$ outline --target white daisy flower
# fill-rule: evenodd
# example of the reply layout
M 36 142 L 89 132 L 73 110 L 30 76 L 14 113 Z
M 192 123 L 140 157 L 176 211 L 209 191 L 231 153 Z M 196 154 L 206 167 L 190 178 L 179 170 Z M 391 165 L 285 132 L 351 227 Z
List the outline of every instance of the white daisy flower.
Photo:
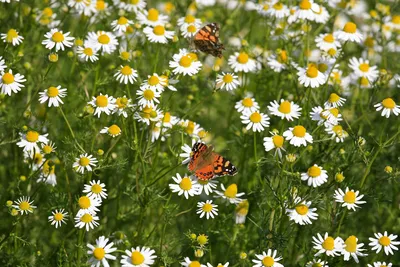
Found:
M 234 55 L 231 55 L 228 60 L 228 65 L 236 72 L 244 72 L 246 73 L 251 72 L 255 72 L 257 69 L 256 61 L 254 59 L 250 58 L 248 54 L 245 52 L 235 52 Z
M 229 262 L 228 262 L 224 264 L 220 263 L 217 263 L 219 264 L 215 267 L 228 267 L 229 266 Z M 213 267 L 213 265 L 209 263 L 207 263 L 207 267 Z
M 87 251 L 87 255 L 91 256 L 88 261 L 88 265 L 89 264 L 93 267 L 98 267 L 101 265 L 108 267 L 110 266 L 107 260 L 114 260 L 117 258 L 114 256 L 110 254 L 118 249 L 114 247 L 113 248 L 114 244 L 113 242 L 108 243 L 109 239 L 104 236 L 100 236 L 96 241 L 96 245 L 87 244 L 87 246 L 90 250 Z
M 121 83 L 128 84 L 128 83 L 133 84 L 136 80 L 138 76 L 137 71 L 129 66 L 128 65 L 124 65 L 126 66 L 121 65 L 117 72 L 114 75 L 115 78 L 116 76 L 116 80 Z
M 95 108 L 94 116 L 98 115 L 98 119 L 102 113 L 104 113 L 109 116 L 116 107 L 115 103 L 116 101 L 113 96 L 103 95 L 100 92 L 100 95 L 96 97 L 93 96 L 91 101 L 87 103 Z
M 99 217 L 94 214 L 88 213 L 78 212 L 75 218 L 75 227 L 78 228 L 85 228 L 87 232 L 88 231 L 91 229 L 93 229 L 98 226 L 99 226 L 99 223 L 97 222 L 99 219 Z
M 274 149 L 275 149 L 275 155 L 278 154 L 281 159 L 282 157 L 282 150 L 285 151 L 285 150 L 283 147 L 284 141 L 284 137 L 274 132 L 269 132 L 273 135 L 270 137 L 266 137 L 262 140 L 264 140 L 263 146 L 264 145 L 266 153 L 267 152 L 268 152 Z
M 283 133 L 283 137 L 284 136 L 286 140 L 290 141 L 290 144 L 299 147 L 302 145 L 307 147 L 307 143 L 313 143 L 313 138 L 308 132 L 307 134 L 306 128 L 300 125 L 296 125 L 298 126 L 291 127 Z
M 308 262 L 306 265 L 306 267 L 329 267 L 327 263 L 328 262 L 323 261 L 320 259 L 313 259 L 313 260 Z
M 320 49 L 324 51 L 328 51 L 331 49 L 338 50 L 341 46 L 340 42 L 335 38 L 333 34 L 329 33 L 324 33 L 326 34 L 321 34 L 317 36 L 315 40 L 316 46 Z
M 88 183 L 84 185 L 84 189 L 82 192 L 87 194 L 88 197 L 93 197 L 98 199 L 101 201 L 103 200 L 101 199 L 106 199 L 108 195 L 106 192 L 108 190 L 105 188 L 105 184 L 100 182 L 100 180 L 96 181 L 97 180 L 93 180 Z
M 334 139 L 335 139 L 336 143 L 344 142 L 344 139 L 348 137 L 349 135 L 343 128 L 342 126 L 338 124 L 339 125 L 329 125 L 325 130 L 328 134 L 332 135 L 331 138 Z
M 105 134 L 107 134 L 113 137 L 119 136 L 122 132 L 119 126 L 115 124 L 112 125 L 108 127 L 104 127 L 100 132 L 100 133 Z
M 175 33 L 174 31 L 167 31 L 163 25 L 156 25 L 153 27 L 149 27 L 151 26 L 145 27 L 143 31 L 144 33 L 147 37 L 150 42 L 155 43 L 159 43 L 166 44 L 168 43 L 168 39 L 172 39 Z
M 141 25 L 142 24 L 149 26 L 164 25 L 168 22 L 169 19 L 167 15 L 160 14 L 158 10 L 154 8 L 152 8 L 148 10 L 149 11 L 143 10 L 144 11 L 138 13 L 137 15 L 137 19 Z
M 341 250 L 343 249 L 343 245 L 344 241 L 340 237 L 336 237 L 335 239 L 332 237 L 326 232 L 323 238 L 319 233 L 318 233 L 316 237 L 313 236 L 313 240 L 312 242 L 314 245 L 314 249 L 319 251 L 314 255 L 316 257 L 322 254 L 326 254 L 328 256 L 332 257 L 341 255 Z
M 245 199 L 236 205 L 235 212 L 235 223 L 238 224 L 243 224 L 245 223 L 249 208 L 249 204 L 248 200 Z
M 184 260 L 185 261 L 180 263 L 180 264 L 185 267 L 208 267 L 205 265 L 199 263 L 201 262 L 195 261 L 191 261 L 189 257 L 185 257 Z
M 238 112 L 243 114 L 248 113 L 253 113 L 258 111 L 259 109 L 259 105 L 255 100 L 254 98 L 250 97 L 245 97 L 245 98 L 237 102 L 236 101 L 235 108 Z
M 161 93 L 162 92 L 164 91 L 164 86 L 165 88 L 168 84 L 168 78 L 165 76 L 160 76 L 156 73 L 153 73 L 153 75 L 148 75 L 148 79 L 143 82 L 141 86 L 142 87 L 149 87 Z
M 78 172 L 83 174 L 85 171 L 85 170 L 90 172 L 92 171 L 92 167 L 96 167 L 96 163 L 99 161 L 91 155 L 84 153 L 85 154 L 81 154 L 80 157 L 75 159 L 76 161 L 74 162 L 72 167 Z
M 379 75 L 379 71 L 378 71 L 376 66 L 370 66 L 369 61 L 370 60 L 365 60 L 362 58 L 358 59 L 354 57 L 350 59 L 349 67 L 353 70 L 352 74 L 358 77 L 364 77 L 371 83 L 375 81 L 378 77 Z
M 5 61 L 1 55 L 0 57 L 0 72 L 2 72 L 7 68 L 7 64 L 6 66 Z
M 200 70 L 202 66 L 201 62 L 197 60 L 197 56 L 193 53 L 189 53 L 186 49 L 180 49 L 179 53 L 173 55 L 173 60 L 169 61 L 169 67 L 173 69 L 172 72 L 175 74 L 183 74 L 184 76 L 188 75 L 191 76 L 197 74 Z
M 87 41 L 87 45 L 95 49 L 95 51 L 99 51 L 101 50 L 103 54 L 110 54 L 116 50 L 117 49 L 118 41 L 114 35 L 113 33 L 102 31 L 99 31 L 95 32 L 89 32 L 87 38 L 86 43 Z
M 57 210 L 52 211 L 52 215 L 48 217 L 49 223 L 50 221 L 52 226 L 53 225 L 57 228 L 62 226 L 63 223 L 66 224 L 66 219 L 68 216 L 68 212 L 67 212 L 63 209 Z
M 137 99 L 138 101 L 138 105 L 139 105 L 143 107 L 149 106 L 147 107 L 154 107 L 161 102 L 157 99 L 161 97 L 161 93 L 156 90 L 157 89 L 152 89 L 151 87 L 141 86 L 140 89 L 136 93 L 138 97 Z
M 147 107 L 142 107 L 139 111 L 134 113 L 134 119 L 140 122 L 147 123 L 145 124 L 150 125 L 150 122 L 159 122 L 163 117 L 163 115 L 161 111 L 156 107 L 152 107 L 146 106 Z
M 347 207 L 348 210 L 352 209 L 355 212 L 356 208 L 360 208 L 358 205 L 366 203 L 366 201 L 362 201 L 361 199 L 362 199 L 364 195 L 359 195 L 359 191 L 349 190 L 348 186 L 345 191 L 344 193 L 342 189 L 340 189 L 340 188 L 336 190 L 334 195 L 335 201 L 339 203 L 343 203 L 341 207 Z
M 49 135 L 47 134 L 42 135 L 35 131 L 31 130 L 24 133 L 19 133 L 21 140 L 16 144 L 20 147 L 25 151 L 31 152 L 35 151 L 38 152 L 40 151 L 39 144 L 42 143 L 46 143 L 49 141 L 47 137 Z
M 366 250 L 361 248 L 365 245 L 362 243 L 358 244 L 358 239 L 356 236 L 352 235 L 353 236 L 349 236 L 344 242 L 344 245 L 342 251 L 342 255 L 344 256 L 344 260 L 349 262 L 350 256 L 354 259 L 356 263 L 359 263 L 358 256 L 363 257 L 368 255 L 361 252 L 362 251 Z
M 185 38 L 193 38 L 200 29 L 200 26 L 198 27 L 197 28 L 195 24 L 185 24 L 180 27 L 180 29 L 181 35 Z
M 334 35 L 339 41 L 344 42 L 350 41 L 351 42 L 361 43 L 363 39 L 363 35 L 357 30 L 357 25 L 351 22 L 347 22 L 343 28 L 343 29 L 336 32 L 334 32 Z
M 266 14 L 272 17 L 274 17 L 278 19 L 282 19 L 288 16 L 289 16 L 290 12 L 289 8 L 285 5 L 279 1 L 275 1 L 275 2 L 266 12 Z
M 315 19 L 315 14 L 313 10 L 316 6 L 316 4 L 311 0 L 301 0 L 298 7 L 295 12 L 294 16 L 298 19 L 306 20 L 310 21 L 314 21 Z
M 71 47 L 73 44 L 74 37 L 70 37 L 70 32 L 64 33 L 56 28 L 52 29 L 43 36 L 48 39 L 42 41 L 42 43 L 46 48 L 50 50 L 54 48 L 55 46 L 55 51 L 61 50 L 64 51 L 65 47 Z
M 397 105 L 392 98 L 386 98 L 381 102 L 374 105 L 374 106 L 376 109 L 376 111 L 380 111 L 382 110 L 381 116 L 388 118 L 389 118 L 391 113 L 392 113 L 396 116 L 398 116 L 400 113 L 400 105 Z
M 292 209 L 288 208 L 285 210 L 289 217 L 289 220 L 292 220 L 296 223 L 301 225 L 312 224 L 312 220 L 317 220 L 318 215 L 315 211 L 318 209 L 316 208 L 309 208 L 312 203 L 311 201 L 307 201 L 303 200 L 302 201 L 300 197 L 296 197 L 294 201 L 295 205 L 296 206 Z
M 127 30 L 127 27 L 133 24 L 133 21 L 126 18 L 127 17 L 121 16 L 118 20 L 114 20 L 111 24 L 112 27 L 114 32 L 115 32 L 119 35 L 120 35 L 124 34 Z
M 276 55 L 274 54 L 270 55 L 267 59 L 267 65 L 275 72 L 279 73 L 283 70 L 287 68 L 288 65 L 287 65 L 289 58 L 286 50 L 279 50 Z
M 115 107 L 112 114 L 117 113 L 119 117 L 121 115 L 126 118 L 128 117 L 128 115 L 127 111 L 133 108 L 134 106 L 131 99 L 129 99 L 124 95 L 123 97 L 119 97 L 117 98 L 115 103 Z
M 134 248 L 132 246 L 131 250 L 125 250 L 126 255 L 122 255 L 122 258 L 120 262 L 122 265 L 122 267 L 148 267 L 152 265 L 157 257 L 154 250 L 146 247 L 139 247 Z
M 367 266 L 370 267 L 392 267 L 392 263 L 380 262 L 374 262 L 373 265 L 368 264 Z
M 171 115 L 170 112 L 165 112 L 163 115 L 163 117 L 158 124 L 158 127 L 169 128 L 171 128 L 179 122 L 179 118 L 176 117 Z
M 21 197 L 14 202 L 15 204 L 11 206 L 14 208 L 22 215 L 30 213 L 33 213 L 33 210 L 38 207 L 32 205 L 34 201 L 30 201 L 30 197 L 22 196 L 24 197 Z
M 0 76 L 0 82 L 1 94 L 5 94 L 6 95 L 11 96 L 12 92 L 14 93 L 18 93 L 22 89 L 20 88 L 25 87 L 22 83 L 26 81 L 25 76 L 18 73 L 14 75 L 13 74 L 11 69 L 9 69 L 8 72 L 1 71 Z
M 244 200 L 240 198 L 246 194 L 244 192 L 240 193 L 238 193 L 238 189 L 236 184 L 234 183 L 230 185 L 225 189 L 225 187 L 221 182 L 221 187 L 222 191 L 215 191 L 218 196 L 216 197 L 220 197 L 226 200 L 227 204 L 237 204 Z
M 327 182 L 328 178 L 327 171 L 325 170 L 321 167 L 315 164 L 309 168 L 306 173 L 301 173 L 301 180 L 306 181 L 307 181 L 308 186 L 317 187 Z
M 217 216 L 218 214 L 218 205 L 213 204 L 212 201 L 213 200 L 206 200 L 206 202 L 199 202 L 197 203 L 198 211 L 197 209 L 197 214 L 199 214 L 200 218 L 203 218 L 205 215 L 207 220 L 211 217 L 213 220 L 214 216 Z
M 369 238 L 370 241 L 369 246 L 371 246 L 372 251 L 376 250 L 377 255 L 383 248 L 384 253 L 387 255 L 392 254 L 390 255 L 394 255 L 394 254 L 393 250 L 397 251 L 399 249 L 395 246 L 400 244 L 400 242 L 394 240 L 399 236 L 392 234 L 388 235 L 387 231 L 385 231 L 384 234 L 378 233 L 374 233 L 374 234 L 376 238 Z
M 37 178 L 37 182 L 44 182 L 53 186 L 55 186 L 57 183 L 55 172 L 55 167 L 54 163 L 50 164 L 51 160 L 46 160 L 42 167 L 42 169 L 38 179 Z
M 88 213 L 95 214 L 100 211 L 100 210 L 97 208 L 101 206 L 101 200 L 93 196 L 81 196 L 78 200 L 78 205 L 80 209 L 77 214 L 82 213 Z
M 42 92 L 39 92 L 40 97 L 39 98 L 39 102 L 43 104 L 44 102 L 48 101 L 48 107 L 52 106 L 57 107 L 64 103 L 61 98 L 63 98 L 68 94 L 66 93 L 67 89 L 65 88 L 61 89 L 61 88 L 60 84 L 59 86 L 55 87 L 52 86 L 46 89 Z
M 77 47 L 77 51 L 78 57 L 86 62 L 90 60 L 92 62 L 94 62 L 98 60 L 99 59 L 98 56 L 97 51 L 86 42 L 84 45 L 85 46 L 81 46 Z
M 272 102 L 270 102 L 270 106 L 268 106 L 269 111 L 274 115 L 280 117 L 281 119 L 285 119 L 289 121 L 293 121 L 293 118 L 298 118 L 301 116 L 301 112 L 302 108 L 301 108 L 296 104 L 292 101 L 290 102 L 286 100 L 282 99 L 281 98 L 280 104 L 275 100 Z
M 179 18 L 177 21 L 177 25 L 180 27 L 184 26 L 193 25 L 197 28 L 201 26 L 202 22 L 201 19 L 195 18 L 193 15 L 189 14 L 184 17 Z
M 314 16 L 314 20 L 317 24 L 318 23 L 324 24 L 328 22 L 330 15 L 327 10 L 323 5 L 314 4 L 312 8 L 315 18 Z
M 178 174 L 177 172 L 176 177 L 172 177 L 174 181 L 177 184 L 169 184 L 169 186 L 173 193 L 178 193 L 178 196 L 185 195 L 183 196 L 187 199 L 188 199 L 190 195 L 192 197 L 199 194 L 200 189 L 200 185 L 190 176 L 188 176 L 185 174 L 183 178 L 181 177 L 179 173 Z
M 1 34 L 1 38 L 3 41 L 4 42 L 10 43 L 14 46 L 16 46 L 22 43 L 24 38 L 21 36 L 19 34 L 15 29 L 9 29 L 7 33 L 3 33 Z
M 231 91 L 237 88 L 240 84 L 238 78 L 238 76 L 233 73 L 224 73 L 223 71 L 222 75 L 220 74 L 217 75 L 216 84 L 216 89 L 224 89 L 224 87 L 225 87 L 227 91 Z
M 242 121 L 242 123 L 247 125 L 245 130 L 250 130 L 251 128 L 253 132 L 259 132 L 264 131 L 264 127 L 269 127 L 269 116 L 263 113 L 260 113 L 256 111 L 257 112 L 249 113 L 245 113 L 240 117 Z
M 343 106 L 346 100 L 346 99 L 341 97 L 335 93 L 331 93 L 328 100 L 324 103 L 325 108 L 332 108 L 330 107 L 337 108 Z
M 190 145 L 184 144 L 181 148 L 183 152 L 179 154 L 179 157 L 183 158 L 182 165 L 189 163 L 191 159 L 192 155 L 192 149 L 193 145 L 197 142 L 196 139 L 192 139 L 191 147 Z
M 204 191 L 205 194 L 208 195 L 212 194 L 217 187 L 218 181 L 214 179 L 207 180 L 199 179 L 196 176 L 196 180 L 197 182 L 200 186 L 199 191 L 199 196 Z
M 267 253 L 265 251 L 260 254 L 255 254 L 255 257 L 258 259 L 253 259 L 252 262 L 256 264 L 253 265 L 253 267 L 266 267 L 264 266 L 273 267 L 282 267 L 285 265 L 280 264 L 278 261 L 282 260 L 282 257 L 277 257 L 277 250 L 273 250 L 269 249 L 268 248 Z
M 129 12 L 133 12 L 135 13 L 143 11 L 146 6 L 146 2 L 143 0 L 128 1 L 118 0 L 114 0 L 114 5 Z
M 304 86 L 307 87 L 315 88 L 325 84 L 326 80 L 326 76 L 321 72 L 318 70 L 317 66 L 313 64 L 309 64 L 308 68 L 299 68 L 299 70 L 297 74 L 298 76 L 299 83 Z

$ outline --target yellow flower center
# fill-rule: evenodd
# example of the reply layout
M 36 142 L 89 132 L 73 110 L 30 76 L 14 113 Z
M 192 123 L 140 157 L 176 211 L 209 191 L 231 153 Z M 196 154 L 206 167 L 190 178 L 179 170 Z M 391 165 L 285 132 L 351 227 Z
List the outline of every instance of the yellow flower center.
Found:
M 310 2 L 307 0 L 302 0 L 299 5 L 300 9 L 304 10 L 308 10 L 311 9 L 311 5 L 312 6 Z
M 230 74 L 226 74 L 223 78 L 224 83 L 231 83 L 233 80 L 233 76 Z
M 292 132 L 294 136 L 299 137 L 304 137 L 306 134 L 306 130 L 303 126 L 299 125 L 294 127 Z
M 102 0 L 98 0 L 96 3 L 96 9 L 99 11 L 103 11 L 105 8 L 105 2 Z
M 58 43 L 64 41 L 64 36 L 63 34 L 59 32 L 55 32 L 52 36 L 52 39 L 53 41 Z
M 98 247 L 94 249 L 93 254 L 94 258 L 98 259 L 96 260 L 101 260 L 103 259 L 105 255 L 105 251 L 104 248 L 103 248 Z
M 211 212 L 213 208 L 211 204 L 207 203 L 205 203 L 202 208 L 203 211 L 206 212 Z
M 121 97 L 123 98 L 117 98 L 116 102 L 116 106 L 117 105 L 119 109 L 122 109 L 126 107 L 128 103 L 128 99 L 125 97 Z
M 192 183 L 190 178 L 186 177 L 184 177 L 180 183 L 179 185 L 181 189 L 185 190 L 186 191 L 190 190 L 192 187 Z
M 121 131 L 120 127 L 118 127 L 118 126 L 114 124 L 115 125 L 110 126 L 108 129 L 109 134 L 114 135 L 116 135 L 120 133 Z
M 248 62 L 249 58 L 248 54 L 244 52 L 241 52 L 237 58 L 237 61 L 241 64 L 246 64 Z
M 318 69 L 320 72 L 324 72 L 328 70 L 328 65 L 324 63 L 320 63 L 319 65 L 318 63 Z
M 203 139 L 207 136 L 208 132 L 204 130 L 200 130 L 197 135 L 198 135 L 200 139 Z
M 325 42 L 332 43 L 334 42 L 334 38 L 332 34 L 327 34 L 323 39 Z
M 343 198 L 344 201 L 349 204 L 352 204 L 356 202 L 356 196 L 354 191 L 349 191 L 346 193 L 345 194 Z
M 318 70 L 314 65 L 310 65 L 307 70 L 306 73 L 307 76 L 311 78 L 314 78 L 318 76 Z
M 31 208 L 29 202 L 25 201 L 22 201 L 19 205 L 19 207 L 20 209 L 25 211 L 26 210 L 30 210 Z
M 90 159 L 86 157 L 81 157 L 79 160 L 79 165 L 84 167 L 89 165 L 90 161 Z
M 134 5 L 137 5 L 139 2 L 139 0 L 130 0 L 130 3 Z
M 391 242 L 390 238 L 386 236 L 383 236 L 379 239 L 379 243 L 383 246 L 389 246 Z
M 365 77 L 361 77 L 359 81 L 360 85 L 363 86 L 369 86 L 369 84 L 370 84 L 368 79 Z
M 150 77 L 148 81 L 149 85 L 154 86 L 159 84 L 159 78 L 156 76 L 154 75 Z
M 2 78 L 2 82 L 5 84 L 12 84 L 14 82 L 14 78 L 13 74 L 12 74 L 8 72 L 4 74 Z
M 189 122 L 185 130 L 187 134 L 192 135 L 190 134 L 194 134 L 193 133 L 195 126 L 194 122 L 190 121 Z
M 125 17 L 123 16 L 119 18 L 117 23 L 120 25 L 124 25 L 128 23 L 128 19 Z
M 300 204 L 296 206 L 295 209 L 298 214 L 302 215 L 306 215 L 308 212 L 308 208 L 307 206 L 303 204 Z
M 143 97 L 147 100 L 151 100 L 153 99 L 155 94 L 153 93 L 155 92 L 149 89 L 146 89 L 143 93 Z
M 42 12 L 43 12 L 43 16 L 51 17 L 53 14 L 53 12 L 51 8 L 49 7 L 45 7 L 47 8 L 44 8 Z
M 130 57 L 130 53 L 126 51 L 124 51 L 120 53 L 120 57 L 124 60 L 128 60 Z
M 26 135 L 26 139 L 28 142 L 35 143 L 38 141 L 39 137 L 39 133 L 35 131 L 28 131 Z
M 106 107 L 108 104 L 108 99 L 107 97 L 103 95 L 100 95 L 96 97 L 96 106 L 101 107 Z
M 311 266 L 314 267 L 321 267 L 323 266 L 319 263 L 315 263 Z
M 15 29 L 11 29 L 7 32 L 6 41 L 10 43 L 13 41 L 13 39 L 18 37 L 18 34 Z
M 121 73 L 122 74 L 126 76 L 131 75 L 133 71 L 131 67 L 130 69 L 130 67 L 126 65 L 127 66 L 122 67 L 120 71 Z
M 392 19 L 392 23 L 396 24 L 400 24 L 400 15 L 393 15 Z
M 344 27 L 343 30 L 344 32 L 348 33 L 352 33 L 352 34 L 356 33 L 357 28 L 356 24 L 355 24 L 351 22 L 347 22 Z
M 197 237 L 197 242 L 201 245 L 205 245 L 208 241 L 208 237 L 206 235 L 202 234 Z
M 164 115 L 163 120 L 164 123 L 169 123 L 171 119 L 171 114 L 168 112 L 167 111 Z
M 328 236 L 324 241 L 322 244 L 322 246 L 325 250 L 329 250 L 330 251 L 334 249 L 334 239 L 332 237 Z
M 262 118 L 262 116 L 257 112 L 255 112 L 251 114 L 250 117 L 250 121 L 254 123 L 258 123 L 261 122 Z
M 193 33 L 197 31 L 196 27 L 192 24 L 188 26 L 187 29 L 188 32 Z
M 89 47 L 85 48 L 84 47 L 83 53 L 88 56 L 90 57 L 91 56 L 94 54 L 93 49 Z
M 197 61 L 198 61 L 198 59 L 197 54 L 193 53 L 188 53 L 187 55 L 191 60 L 192 62 Z
M 83 196 L 79 198 L 78 203 L 81 209 L 86 209 L 90 207 L 91 206 L 91 202 L 89 197 L 85 196 Z
M 49 164 L 50 160 L 48 160 L 44 163 L 42 171 L 44 175 L 54 174 L 55 170 L 55 166 L 54 165 L 50 166 Z
M 383 106 L 388 109 L 394 109 L 396 105 L 396 104 L 393 100 L 392 98 L 387 98 L 383 100 L 382 103 Z
M 132 251 L 131 259 L 131 263 L 132 261 L 133 265 L 139 265 L 143 263 L 145 259 L 143 255 L 143 254 L 138 251 L 134 251 L 133 253 Z
M 40 164 L 42 162 L 43 158 L 42 154 L 38 153 L 35 153 L 34 158 L 34 160 L 33 158 L 35 164 Z
M 347 252 L 352 253 L 356 252 L 357 248 L 357 240 L 355 236 L 350 236 L 346 239 L 345 244 L 346 244 L 345 249 Z
M 335 117 L 338 117 L 339 113 L 339 110 L 337 108 L 333 108 L 328 111 Z
M 369 36 L 369 37 L 366 38 L 364 42 L 364 43 L 367 47 L 371 48 L 373 47 L 375 42 L 373 38 Z
M 191 58 L 188 56 L 182 56 L 179 62 L 180 65 L 186 68 L 190 67 L 192 62 Z
M 187 15 L 184 20 L 186 23 L 194 23 L 195 21 L 195 17 L 191 15 Z
M 197 261 L 193 261 L 187 266 L 190 267 L 199 267 L 202 265 Z
M 237 194 L 237 186 L 236 184 L 232 184 L 225 190 L 224 195 L 228 198 L 235 198 Z
M 340 100 L 340 96 L 335 93 L 331 93 L 333 94 L 330 94 L 329 100 L 327 100 L 331 103 L 334 103 Z
M 281 103 L 278 109 L 281 113 L 288 114 L 291 112 L 291 103 L 287 101 L 285 101 Z
M 165 30 L 164 26 L 160 25 L 158 25 L 154 27 L 153 32 L 155 34 L 160 36 L 164 35 L 165 31 Z
M 92 221 L 93 219 L 92 215 L 88 213 L 85 213 L 82 217 L 81 215 L 80 221 L 86 223 L 88 223 Z
M 286 63 L 288 60 L 288 58 L 286 50 L 282 50 L 278 55 L 277 61 L 281 63 Z
M 247 107 L 251 107 L 253 106 L 253 102 L 251 98 L 246 98 L 242 100 L 242 102 L 243 106 Z
M 363 63 L 359 65 L 359 69 L 363 72 L 368 72 L 368 71 L 370 67 L 368 63 Z
M 147 19 L 151 21 L 157 21 L 159 16 L 159 14 L 158 10 L 157 10 L 153 8 L 151 8 L 148 12 L 148 14 Z
M 340 137 L 342 137 L 344 132 L 342 126 L 340 125 L 335 125 L 332 129 L 335 134 Z
M 64 217 L 62 213 L 57 213 L 55 214 L 54 215 L 54 220 L 58 221 L 62 221 Z
M 274 135 L 272 138 L 272 140 L 274 144 L 275 147 L 277 148 L 281 148 L 283 145 L 284 139 L 283 137 L 278 135 Z
M 49 97 L 54 97 L 58 96 L 59 92 L 58 88 L 54 87 L 49 87 L 47 91 L 48 98 Z
M 321 169 L 319 167 L 313 166 L 309 168 L 308 171 L 308 175 L 314 178 L 319 177 L 321 174 Z
M 274 4 L 273 7 L 275 10 L 282 10 L 283 8 L 283 4 L 280 2 L 278 2 Z
M 108 44 L 110 41 L 110 37 L 106 34 L 101 34 L 98 38 L 98 42 L 102 44 Z
M 91 191 L 96 194 L 98 194 L 102 192 L 102 188 L 99 184 L 95 184 L 91 187 Z
M 274 259 L 272 257 L 268 256 L 264 257 L 262 260 L 262 264 L 267 267 L 272 267 L 274 264 Z
M 332 57 L 336 55 L 337 54 L 337 50 L 333 48 L 331 48 L 327 51 L 328 55 L 330 55 Z

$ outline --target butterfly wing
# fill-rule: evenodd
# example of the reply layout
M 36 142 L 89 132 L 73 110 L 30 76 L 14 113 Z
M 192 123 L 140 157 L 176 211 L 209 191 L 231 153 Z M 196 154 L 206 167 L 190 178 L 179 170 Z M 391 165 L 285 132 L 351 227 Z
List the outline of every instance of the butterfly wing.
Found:
M 193 146 L 192 148 L 191 157 L 188 167 L 188 170 L 192 172 L 196 170 L 200 159 L 202 158 L 202 154 L 204 154 L 205 150 L 206 152 L 208 148 L 206 144 L 200 142 L 196 142 Z
M 223 45 L 219 41 L 219 25 L 216 23 L 212 23 L 207 25 L 206 25 L 198 31 L 194 37 L 194 43 L 197 49 L 198 49 L 203 52 L 207 53 L 220 58 L 222 57 L 222 50 L 225 49 Z
M 198 169 L 195 173 L 195 175 L 201 180 L 208 180 L 213 178 L 214 176 L 214 169 L 212 164 L 210 164 L 203 167 L 204 168 Z
M 233 176 L 233 175 L 237 174 L 237 168 L 228 160 L 220 155 L 216 153 L 213 153 L 213 172 L 215 176 L 222 176 L 229 175 Z

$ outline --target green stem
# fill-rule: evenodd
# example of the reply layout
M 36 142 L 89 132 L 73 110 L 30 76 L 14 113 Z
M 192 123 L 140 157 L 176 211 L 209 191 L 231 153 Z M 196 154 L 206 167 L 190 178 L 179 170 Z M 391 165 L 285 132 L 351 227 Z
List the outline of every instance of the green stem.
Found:
M 341 227 L 344 219 L 346 215 L 348 210 L 346 209 L 343 213 L 339 223 L 337 231 L 336 236 L 339 236 L 340 234 Z
M 66 123 L 68 128 L 70 131 L 71 135 L 73 138 L 76 144 L 82 152 L 86 152 L 85 151 L 82 147 L 78 142 L 74 133 L 69 122 L 64 113 L 60 105 L 59 109 Z
M 366 179 L 371 170 L 372 165 L 383 148 L 382 146 L 379 146 L 378 150 L 375 153 L 373 157 L 367 166 L 367 167 L 362 178 L 360 185 L 360 189 L 364 186 Z

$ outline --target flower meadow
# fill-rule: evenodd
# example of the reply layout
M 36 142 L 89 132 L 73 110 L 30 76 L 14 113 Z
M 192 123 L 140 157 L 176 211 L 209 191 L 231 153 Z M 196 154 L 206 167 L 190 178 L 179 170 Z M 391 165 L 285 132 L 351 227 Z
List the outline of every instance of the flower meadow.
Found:
M 96 0 L 36 1 L 0 0 L 0 266 L 175 266 L 198 267 L 366 266 L 381 267 L 400 266 L 400 185 L 400 120 L 400 7 L 398 1 L 324 0 L 276 1 L 199 0 L 195 1 Z

